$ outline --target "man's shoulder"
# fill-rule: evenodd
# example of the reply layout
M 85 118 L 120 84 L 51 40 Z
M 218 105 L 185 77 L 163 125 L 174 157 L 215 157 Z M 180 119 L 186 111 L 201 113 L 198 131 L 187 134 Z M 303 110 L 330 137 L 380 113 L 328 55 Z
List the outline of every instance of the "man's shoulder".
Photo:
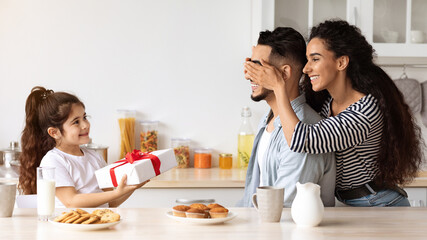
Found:
M 296 112 L 297 117 L 303 122 L 306 123 L 313 124 L 318 122 L 323 119 L 317 112 L 306 103 L 302 103 Z

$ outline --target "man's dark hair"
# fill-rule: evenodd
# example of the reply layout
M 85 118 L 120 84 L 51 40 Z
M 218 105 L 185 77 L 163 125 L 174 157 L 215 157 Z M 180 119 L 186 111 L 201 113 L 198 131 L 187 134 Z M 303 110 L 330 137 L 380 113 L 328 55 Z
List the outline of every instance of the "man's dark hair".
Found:
M 266 45 L 272 47 L 269 60 L 271 64 L 276 65 L 280 63 L 284 58 L 288 59 L 293 62 L 298 69 L 299 72 L 301 72 L 307 61 L 306 56 L 306 43 L 302 35 L 298 32 L 292 28 L 288 27 L 279 27 L 272 31 L 266 31 L 260 32 L 258 43 L 260 45 Z

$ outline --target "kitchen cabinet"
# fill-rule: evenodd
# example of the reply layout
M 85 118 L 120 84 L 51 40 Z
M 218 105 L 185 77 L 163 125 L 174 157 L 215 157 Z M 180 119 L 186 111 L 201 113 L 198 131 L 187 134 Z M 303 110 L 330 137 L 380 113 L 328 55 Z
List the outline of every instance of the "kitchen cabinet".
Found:
M 408 194 L 408 199 L 413 207 L 419 207 L 426 206 L 427 196 L 427 188 L 404 188 L 404 189 Z
M 201 199 L 213 199 L 218 203 L 225 206 L 234 207 L 239 200 L 243 197 L 246 172 L 246 169 L 227 169 L 211 168 L 207 169 L 187 168 L 180 169 L 175 168 L 160 175 L 150 180 L 143 188 L 136 190 L 132 196 L 120 206 L 125 208 L 142 207 L 171 207 L 177 204 L 175 199 L 186 199 L 190 200 Z
M 425 57 L 427 54 L 427 14 L 427 1 L 421 0 L 318 0 L 253 0 L 253 13 L 252 34 L 253 44 L 256 44 L 259 32 L 265 30 L 273 30 L 275 27 L 284 26 L 292 27 L 299 31 L 304 37 L 308 37 L 310 28 L 327 19 L 336 18 L 345 19 L 350 23 L 359 27 L 366 38 L 373 46 L 376 52 L 379 57 Z
M 427 1 L 421 0 L 376 0 L 372 1 L 360 1 L 360 17 L 366 21 L 361 21 L 359 26 L 369 42 L 371 43 L 379 56 L 392 57 L 425 57 L 427 54 L 427 43 L 426 39 L 427 25 L 427 15 L 424 14 L 427 10 Z
M 246 173 L 246 169 L 221 169 L 217 168 L 205 169 L 186 168 L 184 169 L 173 169 L 162 174 L 154 178 L 142 188 L 135 191 L 133 195 L 125 202 L 120 206 L 125 208 L 146 207 L 171 207 L 177 204 L 175 199 L 215 199 L 215 201 L 226 206 L 233 207 L 243 196 Z M 417 202 L 422 201 L 424 205 L 427 203 L 427 172 L 421 171 L 415 180 L 404 187 L 408 194 L 408 200 Z M 337 206 L 344 206 L 341 204 L 337 201 Z
M 195 199 L 214 199 L 215 202 L 227 207 L 235 207 L 237 203 L 243 196 L 244 188 L 154 188 L 142 188 L 135 191 L 131 197 L 120 206 L 123 208 L 137 208 L 168 207 L 172 207 L 179 204 L 175 202 L 178 199 L 197 200 Z

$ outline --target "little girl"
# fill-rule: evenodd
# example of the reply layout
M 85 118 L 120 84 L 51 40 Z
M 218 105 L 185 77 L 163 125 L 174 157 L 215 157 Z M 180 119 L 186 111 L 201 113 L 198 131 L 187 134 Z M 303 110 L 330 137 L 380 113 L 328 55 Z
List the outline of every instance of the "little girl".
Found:
M 85 112 L 85 106 L 76 96 L 63 92 L 54 92 L 41 87 L 34 87 L 27 99 L 25 108 L 26 112 L 26 123 L 21 140 L 22 148 L 19 186 L 23 194 L 36 194 L 36 170 L 38 166 L 44 167 L 48 166 L 55 167 L 56 193 L 56 207 L 117 207 L 122 203 L 138 188 L 142 187 L 146 182 L 133 186 L 126 185 L 126 175 L 121 179 L 120 183 L 116 189 L 105 189 L 101 190 L 98 186 L 94 172 L 107 165 L 101 155 L 94 151 L 79 147 L 89 142 L 90 125 Z

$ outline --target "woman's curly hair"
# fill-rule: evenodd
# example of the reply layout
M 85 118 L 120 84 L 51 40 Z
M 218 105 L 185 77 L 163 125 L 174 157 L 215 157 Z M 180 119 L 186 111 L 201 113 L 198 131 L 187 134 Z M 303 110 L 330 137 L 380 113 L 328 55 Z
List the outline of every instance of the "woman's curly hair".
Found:
M 380 152 L 377 161 L 380 172 L 377 177 L 380 182 L 389 186 L 408 183 L 415 177 L 423 159 L 424 142 L 421 137 L 421 132 L 419 127 L 416 123 L 408 106 L 405 102 L 403 96 L 396 86 L 393 81 L 382 69 L 373 62 L 374 50 L 361 33 L 359 29 L 345 21 L 339 20 L 330 20 L 322 23 L 317 26 L 312 28 L 309 40 L 316 38 L 323 40 L 328 50 L 333 52 L 336 58 L 343 56 L 349 56 L 349 64 L 347 70 L 347 75 L 350 79 L 353 88 L 361 93 L 373 95 L 377 100 L 384 119 L 384 125 Z M 307 96 L 307 102 L 316 110 L 320 112 L 321 107 L 329 96 L 329 93 L 325 90 L 318 92 L 314 92 L 309 79 L 305 78 L 303 82 L 303 88 Z
M 36 170 L 45 154 L 54 147 L 56 143 L 54 139 L 50 137 L 47 131 L 48 127 L 56 127 L 63 133 L 63 125 L 71 112 L 72 104 L 79 104 L 85 106 L 76 96 L 63 92 L 54 92 L 41 87 L 34 87 L 31 92 L 26 101 L 25 110 L 26 114 L 25 125 L 21 138 L 21 142 L 22 152 L 20 156 L 20 167 L 19 188 L 22 194 L 36 194 Z

